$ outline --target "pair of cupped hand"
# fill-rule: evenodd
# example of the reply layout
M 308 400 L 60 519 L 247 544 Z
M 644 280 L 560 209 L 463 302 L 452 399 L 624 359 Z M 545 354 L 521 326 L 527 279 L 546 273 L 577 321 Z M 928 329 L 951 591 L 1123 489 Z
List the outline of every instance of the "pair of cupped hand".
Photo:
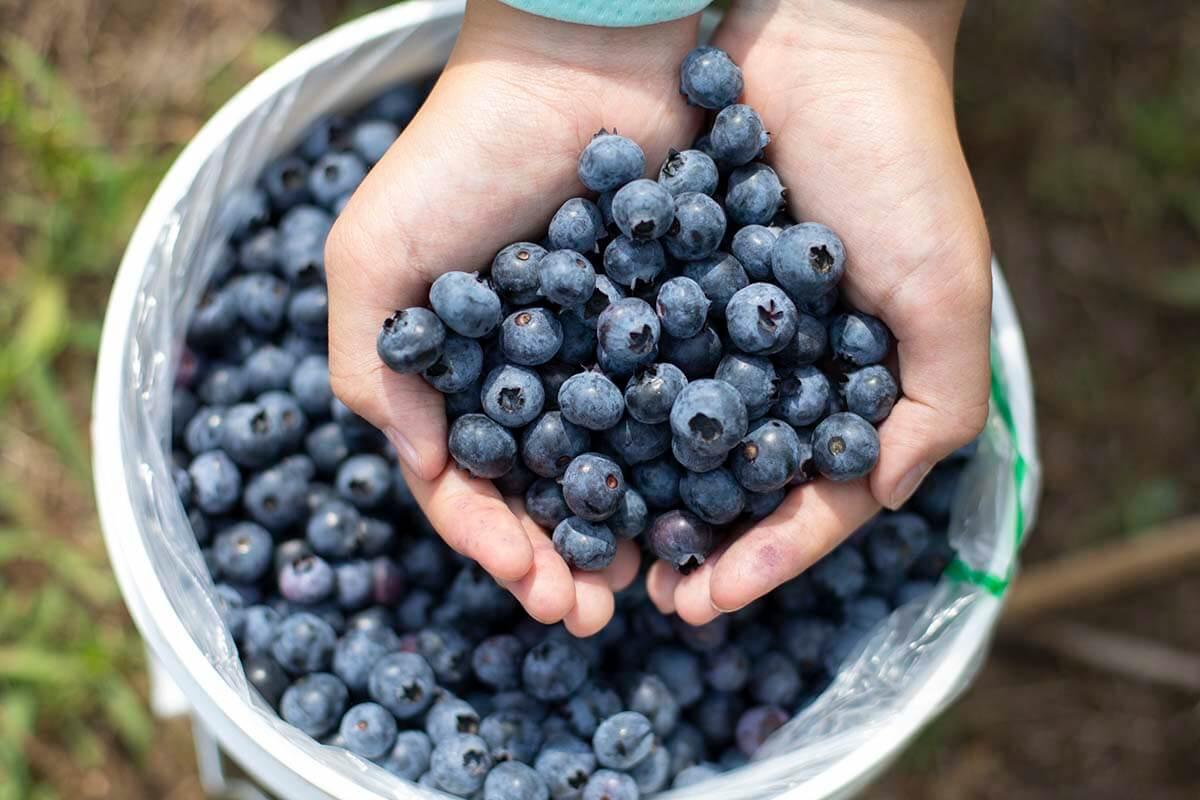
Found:
M 870 477 L 846 483 L 820 481 L 794 489 L 775 514 L 730 538 L 702 567 L 684 577 L 659 561 L 646 576 L 650 596 L 659 609 L 697 625 L 744 606 L 810 567 L 879 509 L 903 504 L 933 464 L 980 432 L 988 405 L 990 250 L 982 214 L 956 132 L 952 98 L 953 48 L 963 0 L 740 0 L 728 13 L 712 39 L 744 69 L 744 101 L 759 111 L 773 138 L 765 154 L 787 187 L 792 217 L 827 224 L 844 239 L 848 258 L 843 290 L 853 306 L 884 319 L 897 338 L 903 397 L 881 427 L 881 459 Z M 491 0 L 471 0 L 451 59 L 422 109 L 354 195 L 329 236 L 326 253 L 330 312 L 330 371 L 334 391 L 348 406 L 385 432 L 397 451 L 406 481 L 431 522 L 451 547 L 478 562 L 541 622 L 562 621 L 574 635 L 589 636 L 608 623 L 616 592 L 636 579 L 640 556 L 636 543 L 621 540 L 613 565 L 600 573 L 572 572 L 517 499 L 503 499 L 490 482 L 472 478 L 448 460 L 443 398 L 419 376 L 395 374 L 381 364 L 374 345 L 381 322 L 396 309 L 425 304 L 430 283 L 444 271 L 481 269 L 510 241 L 541 239 L 550 216 L 564 200 L 583 191 L 576 175 L 577 156 L 598 129 L 616 130 L 641 144 L 653 172 L 672 148 L 685 149 L 699 131 L 703 116 L 678 94 L 679 63 L 697 41 L 698 17 L 641 28 L 609 29 L 567 24 L 526 14 Z

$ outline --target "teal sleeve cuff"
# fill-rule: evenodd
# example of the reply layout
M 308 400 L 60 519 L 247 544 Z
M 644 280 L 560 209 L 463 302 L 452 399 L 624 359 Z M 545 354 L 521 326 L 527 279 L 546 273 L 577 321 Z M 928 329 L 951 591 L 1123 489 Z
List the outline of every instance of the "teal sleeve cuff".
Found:
M 697 13 L 705 8 L 712 0 L 500 0 L 505 4 L 517 9 L 540 16 L 572 23 L 608 27 L 635 27 L 675 20 Z

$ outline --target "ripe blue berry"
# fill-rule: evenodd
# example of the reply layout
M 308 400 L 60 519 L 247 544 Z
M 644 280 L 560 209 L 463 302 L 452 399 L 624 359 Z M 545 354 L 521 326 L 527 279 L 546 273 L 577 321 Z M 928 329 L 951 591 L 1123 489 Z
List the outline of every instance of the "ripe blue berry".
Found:
M 629 375 L 640 365 L 652 362 L 658 354 L 658 343 L 661 333 L 660 322 L 653 308 L 644 301 L 636 298 L 625 298 L 610 304 L 600 315 L 598 322 L 598 354 L 605 370 L 622 375 Z
M 709 135 L 715 159 L 734 166 L 744 165 L 756 158 L 767 145 L 770 139 L 757 112 L 748 105 L 736 104 L 725 107 L 717 115 Z
M 351 456 L 341 464 L 336 474 L 335 485 L 339 495 L 359 509 L 366 510 L 376 508 L 392 495 L 392 472 L 388 463 L 380 456 L 369 454 Z
M 555 527 L 552 538 L 556 550 L 569 566 L 585 571 L 598 571 L 606 568 L 612 563 L 616 552 L 616 541 L 613 533 L 606 524 L 592 522 L 576 516 L 563 520 Z
M 401 778 L 411 781 L 415 781 L 428 770 L 433 748 L 432 743 L 424 732 L 412 730 L 399 732 L 393 747 L 381 764 L 389 772 Z
M 486 742 L 478 736 L 469 734 L 456 734 L 437 744 L 431 756 L 430 771 L 434 785 L 444 791 L 463 797 L 471 796 L 482 788 L 485 779 L 492 766 L 492 761 Z
M 734 449 L 732 457 L 732 469 L 739 483 L 752 492 L 772 492 L 786 487 L 802 465 L 801 440 L 791 426 L 778 420 L 770 420 L 750 432 Z
M 399 135 L 398 127 L 394 123 L 387 120 L 370 119 L 362 122 L 355 126 L 350 135 L 350 143 L 353 150 L 366 165 L 373 165 L 381 159 Z
M 617 236 L 604 249 L 603 263 L 606 276 L 621 285 L 635 288 L 641 285 L 653 283 L 664 270 L 666 266 L 666 258 L 661 244 L 655 240 L 640 241 L 624 236 Z
M 766 414 L 779 396 L 779 384 L 774 367 L 768 358 L 734 352 L 724 357 L 718 366 L 714 377 L 729 384 L 735 388 L 745 404 L 749 418 L 756 419 Z
M 814 425 L 825 416 L 833 390 L 826 375 L 814 366 L 802 366 L 780 372 L 779 398 L 774 409 L 774 413 L 792 426 L 799 427 Z
M 272 647 L 272 655 L 283 668 L 294 675 L 302 675 L 325 670 L 330 666 L 336 641 L 336 633 L 329 623 L 314 614 L 306 612 L 297 612 L 287 617 L 280 623 L 276 639 Z
M 308 189 L 315 202 L 330 208 L 341 197 L 354 191 L 366 175 L 366 167 L 360 159 L 352 153 L 325 153 L 313 165 L 308 175 Z
M 704 473 L 686 472 L 680 483 L 680 495 L 686 507 L 706 522 L 716 525 L 723 525 L 732 521 L 742 512 L 745 502 L 745 492 L 728 470 L 719 468 Z
M 309 554 L 287 562 L 279 572 L 278 585 L 281 596 L 288 601 L 302 605 L 313 605 L 330 597 L 335 588 L 335 573 L 328 563 L 318 556 Z
M 273 541 L 267 530 L 252 522 L 240 522 L 219 533 L 214 539 L 213 552 L 222 575 L 229 581 L 244 584 L 251 584 L 263 577 L 271 566 Z
M 736 722 L 736 738 L 738 746 L 742 753 L 748 757 L 758 750 L 771 734 L 786 723 L 789 717 L 786 711 L 776 706 L 757 706 L 747 710 Z
M 236 505 L 241 494 L 242 482 L 239 470 L 227 454 L 219 450 L 212 450 L 200 454 L 189 464 L 188 473 L 192 483 L 194 500 L 199 509 L 208 514 L 221 514 L 232 510 Z
M 589 778 L 581 796 L 582 800 L 637 800 L 640 796 L 637 784 L 633 777 L 627 774 L 607 769 L 600 769 Z
M 584 149 L 579 158 L 578 176 L 585 187 L 594 192 L 614 191 L 629 182 L 641 177 L 645 169 L 645 158 L 641 147 L 635 142 L 623 136 L 601 130 Z
M 537 524 L 549 531 L 553 531 L 556 526 L 571 514 L 563 496 L 561 488 L 556 481 L 546 478 L 541 478 L 534 482 L 528 489 L 525 494 L 526 511 Z
M 396 652 L 384 656 L 377 660 L 369 672 L 368 689 L 370 697 L 401 720 L 412 719 L 424 713 L 434 700 L 436 692 L 436 680 L 433 670 L 422 656 L 409 652 Z
M 891 335 L 884 323 L 875 317 L 858 312 L 851 312 L 837 317 L 830 328 L 829 335 L 830 349 L 834 357 L 846 363 L 861 367 L 880 363 L 885 359 L 891 344 Z
M 527 242 L 518 242 L 509 245 L 499 251 L 492 261 L 491 275 L 495 288 L 503 298 L 513 303 L 523 304 L 535 302 L 538 297 L 540 286 L 538 271 L 539 262 L 548 252 L 538 244 Z
M 564 499 L 574 514 L 590 522 L 601 522 L 614 514 L 625 491 L 625 481 L 620 467 L 611 459 L 595 453 L 586 453 L 573 459 L 567 467 L 562 479 Z
M 646 535 L 647 543 L 654 554 L 660 559 L 670 564 L 679 572 L 686 575 L 702 565 L 717 544 L 716 536 L 710 525 L 688 511 L 674 510 L 660 515 L 654 519 Z
M 757 282 L 772 281 L 771 254 L 780 231 L 763 225 L 751 224 L 740 228 L 734 236 L 730 248 L 732 253 L 742 266 L 751 280 Z
M 481 401 L 484 412 L 495 421 L 509 428 L 521 428 L 535 419 L 542 411 L 545 401 L 544 387 L 537 373 L 527 368 L 507 365 L 492 370 L 485 379 L 482 385 Z
M 474 673 L 481 682 L 497 690 L 507 690 L 519 688 L 521 680 L 521 665 L 526 649 L 516 637 L 504 633 L 482 640 L 475 649 L 472 655 L 472 665 Z
M 776 355 L 776 360 L 780 365 L 793 366 L 809 365 L 819 360 L 825 354 L 828 341 L 827 329 L 821 320 L 807 313 L 798 313 L 795 336 Z
M 615 513 L 605 523 L 615 536 L 624 539 L 632 539 L 644 532 L 649 522 L 649 514 L 646 502 L 638 492 L 632 489 L 627 489 Z
M 621 392 L 615 384 L 601 372 L 588 371 L 575 374 L 565 381 L 558 392 L 558 404 L 563 417 L 575 424 L 593 431 L 601 431 L 612 427 L 620 420 L 624 410 L 624 402 Z
M 442 322 L 431 310 L 417 307 L 398 311 L 385 320 L 377 339 L 377 352 L 384 364 L 394 371 L 402 373 L 413 373 L 420 372 L 436 363 L 442 352 L 446 336 L 445 328 Z
M 673 195 L 657 182 L 647 179 L 639 179 L 622 186 L 614 196 L 612 204 L 613 221 L 625 236 L 637 241 L 657 239 L 665 234 L 673 222 L 675 213 Z
M 485 800 L 550 800 L 551 795 L 546 783 L 534 769 L 518 761 L 505 761 L 496 765 L 488 774 L 485 781 L 482 795 Z
M 681 441 L 700 454 L 709 455 L 724 455 L 745 435 L 748 425 L 748 418 L 745 403 L 734 387 L 723 381 L 705 379 L 690 382 L 679 394 L 670 416 L 671 429 L 677 441 Z
M 563 334 L 562 327 L 558 320 L 549 310 L 542 308 L 529 308 L 512 313 L 504 320 L 501 330 L 501 345 L 504 357 L 511 362 L 524 366 L 533 366 L 543 364 L 552 359 L 562 346 Z
M 660 287 L 656 302 L 656 309 L 661 321 L 662 330 L 667 334 L 678 339 L 685 339 L 696 336 L 703 330 L 711 303 L 704 290 L 696 281 L 686 277 L 676 277 L 667 281 Z
M 600 765 L 614 769 L 628 769 L 636 765 L 648 756 L 654 745 L 654 730 L 652 724 L 643 714 L 632 711 L 623 711 L 604 720 L 598 727 L 593 737 L 592 742 L 596 758 Z
M 784 205 L 785 190 L 774 170 L 766 164 L 755 162 L 737 168 L 731 173 L 726 191 L 725 206 L 727 217 L 734 225 L 768 225 Z
M 711 46 L 701 46 L 692 50 L 682 61 L 680 69 L 680 90 L 690 104 L 713 110 L 721 109 L 735 102 L 743 87 L 742 72 L 725 51 Z
M 283 719 L 313 737 L 321 737 L 335 729 L 345 710 L 349 697 L 347 689 L 337 677 L 331 674 L 318 672 L 301 678 L 284 691 L 280 704 L 280 713 Z
M 526 691 L 535 698 L 547 702 L 555 702 L 566 700 L 585 682 L 588 672 L 587 661 L 572 640 L 548 638 L 528 651 L 524 659 L 522 667 L 522 679 Z
M 596 248 L 597 241 L 607 235 L 602 214 L 596 204 L 585 198 L 578 197 L 567 200 L 554 215 L 549 224 L 548 235 L 550 246 L 556 250 L 569 250 L 585 253 L 593 252 Z
M 687 383 L 687 378 L 676 365 L 668 363 L 654 363 L 641 368 L 628 381 L 624 394 L 625 404 L 630 416 L 642 423 L 653 424 L 664 422 L 669 418 L 670 410 L 680 392 Z
M 687 261 L 705 258 L 717 250 L 724 236 L 726 228 L 726 216 L 720 205 L 708 195 L 696 192 L 687 192 L 675 196 L 675 221 L 663 238 L 664 247 L 673 258 Z
M 706 296 L 711 302 L 711 310 L 715 317 L 725 317 L 727 305 L 738 291 L 748 286 L 748 277 L 736 258 L 727 253 L 717 252 L 709 256 L 688 262 L 684 268 L 684 275 L 698 283 Z
M 808 301 L 824 296 L 839 283 L 844 273 L 846 256 L 844 245 L 838 236 L 826 226 L 816 223 L 803 223 L 789 227 L 780 234 L 772 251 L 772 272 L 777 283 L 797 302 Z
M 879 458 L 879 437 L 874 427 L 864 419 L 852 413 L 843 412 L 831 415 L 818 425 L 813 434 L 812 447 L 816 467 L 824 477 L 840 481 L 851 480 L 866 475 L 873 469 Z
M 397 727 L 395 719 L 388 711 L 378 704 L 367 702 L 351 707 L 343 717 L 339 729 L 344 745 L 349 751 L 368 759 L 382 758 L 394 746 L 397 735 Z
M 501 300 L 484 278 L 477 273 L 451 271 L 443 274 L 434 281 L 429 292 L 430 305 L 447 328 L 462 336 L 475 339 L 486 336 L 496 329 L 501 319 Z
M 847 411 L 856 414 L 869 422 L 877 424 L 886 419 L 895 403 L 899 392 L 895 379 L 886 367 L 879 365 L 873 365 L 848 373 L 843 391 Z
M 765 283 L 753 283 L 733 295 L 725 309 L 726 325 L 731 340 L 737 348 L 747 353 L 771 355 L 785 349 L 796 337 L 799 315 L 793 301 L 776 285 Z
M 671 151 L 660 168 L 658 181 L 673 197 L 688 192 L 697 192 L 712 196 L 715 192 L 719 182 L 719 172 L 716 164 L 710 156 L 700 150 L 691 149 L 682 151 Z
M 546 412 L 525 430 L 522 444 L 521 455 L 526 466 L 537 475 L 547 478 L 561 477 L 573 459 L 586 451 L 590 445 L 590 435 L 587 430 L 565 419 L 559 411 Z
M 628 464 L 636 464 L 654 459 L 666 453 L 670 449 L 671 437 L 670 427 L 662 423 L 650 425 L 638 421 L 626 415 L 614 426 L 605 432 L 605 440 L 621 459 Z
M 658 510 L 672 509 L 679 501 L 679 485 L 682 474 L 680 467 L 669 457 L 662 457 L 645 463 L 634 465 L 631 470 L 631 477 L 634 486 L 643 497 L 648 507 Z
M 455 420 L 451 427 L 448 446 L 451 455 L 460 467 L 469 471 L 473 477 L 491 479 L 500 477 L 509 471 L 515 462 L 517 449 L 515 440 L 509 431 L 483 414 L 467 414 Z

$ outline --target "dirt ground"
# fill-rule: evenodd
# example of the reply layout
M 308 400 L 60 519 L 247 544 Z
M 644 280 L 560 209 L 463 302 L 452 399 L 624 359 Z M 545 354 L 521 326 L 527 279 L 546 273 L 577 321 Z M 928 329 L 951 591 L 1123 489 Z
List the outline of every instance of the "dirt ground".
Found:
M 1200 511 L 1200 131 L 1200 9 L 1186 0 L 1141 3 L 1010 0 L 1004 3 L 971 3 L 960 43 L 958 87 L 960 124 L 994 240 L 1024 324 L 1036 385 L 1045 489 L 1038 526 L 1028 543 L 1024 561 L 1034 564 L 1107 541 L 1141 535 L 1160 522 Z M 1164 800 L 1200 798 L 1200 709 L 1195 695 L 1111 675 L 1052 657 L 1023 641 L 1019 630 L 1001 638 L 978 680 L 867 797 L 901 800 L 1126 798 L 1135 795 Z M 180 147 L 219 103 L 288 48 L 372 4 L 296 0 L 195 0 L 164 4 L 146 0 L 0 0 L 0 28 L 38 52 L 78 97 L 104 149 L 158 163 Z M 122 737 L 101 732 L 99 756 L 81 762 L 52 726 L 36 725 L 24 748 L 30 793 L 6 795 L 0 759 L 0 797 L 200 798 L 187 726 L 161 725 L 151 747 L 135 757 Z M 1200 577 L 1193 574 L 1122 596 L 1063 617 L 1193 650 L 1200 641 Z M 72 308 L 99 306 L 130 220 L 120 218 L 92 276 L 69 289 Z M 31 246 L 29 227 L 0 217 L 0 281 L 18 281 Z M 91 374 L 83 358 L 54 361 L 73 418 L 85 424 Z M 95 522 L 64 526 L 81 546 L 97 553 Z M 90 496 L 79 489 L 60 506 L 90 519 Z M 11 425 L 22 431 L 29 404 L 15 406 Z M 25 170 L 11 167 L 0 174 L 20 185 Z M 115 607 L 114 625 L 129 637 L 128 622 Z M 36 572 L 12 586 L 52 580 Z M 144 680 L 135 666 L 130 681 L 144 693 Z

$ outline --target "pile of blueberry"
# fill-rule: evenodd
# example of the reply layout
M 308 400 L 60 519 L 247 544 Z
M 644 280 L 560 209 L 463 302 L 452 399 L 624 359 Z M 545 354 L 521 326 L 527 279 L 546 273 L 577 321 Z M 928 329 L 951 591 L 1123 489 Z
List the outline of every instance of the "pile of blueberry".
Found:
M 486 273 L 447 272 L 432 283 L 428 305 L 398 311 L 384 322 L 376 347 L 383 362 L 398 373 L 419 373 L 447 398 L 450 455 L 474 476 L 498 481 L 505 494 L 522 493 L 532 517 L 549 530 L 563 559 L 580 570 L 603 570 L 614 558 L 617 538 L 644 536 L 650 551 L 685 574 L 700 565 L 720 542 L 724 528 L 740 518 L 761 519 L 779 507 L 789 488 L 821 476 L 841 482 L 870 473 L 880 456 L 876 425 L 888 416 L 898 396 L 897 381 L 885 365 L 892 337 L 880 319 L 839 306 L 838 288 L 847 261 L 842 241 L 824 224 L 792 222 L 783 210 L 785 190 L 773 169 L 759 160 L 769 138 L 756 111 L 736 101 L 743 84 L 740 70 L 721 49 L 701 46 L 688 55 L 681 66 L 681 90 L 688 101 L 716 112 L 709 131 L 689 150 L 671 153 L 654 180 L 644 179 L 645 157 L 637 142 L 601 130 L 579 156 L 578 177 L 598 198 L 572 197 L 552 217 L 544 242 L 516 242 L 500 250 Z
M 386 93 L 354 115 L 322 118 L 292 153 L 267 167 L 254 188 L 228 198 L 222 209 L 231 238 L 211 253 L 213 278 L 190 322 L 173 398 L 174 479 L 250 682 L 283 719 L 321 742 L 349 750 L 401 777 L 463 797 L 491 800 L 629 800 L 697 782 L 745 763 L 769 734 L 818 696 L 860 639 L 898 605 L 924 597 L 953 555 L 944 530 L 966 452 L 937 467 L 905 511 L 881 514 L 811 570 L 744 609 L 697 628 L 657 612 L 639 581 L 618 595 L 616 615 L 598 635 L 583 640 L 534 621 L 480 567 L 448 550 L 415 507 L 387 440 L 333 397 L 328 376 L 323 245 L 335 213 L 419 106 L 425 91 L 405 86 Z M 869 469 L 874 428 L 895 396 L 894 381 L 881 367 L 887 333 L 868 316 L 832 313 L 843 256 L 835 236 L 819 226 L 776 225 L 777 182 L 765 164 L 729 165 L 755 157 L 763 140 L 739 153 L 731 145 L 754 112 L 728 105 L 707 138 L 716 160 L 699 149 L 671 156 L 658 183 L 642 181 L 637 146 L 613 134 L 596 137 L 580 164 L 586 184 L 603 192 L 600 212 L 586 199 L 571 200 L 550 225 L 553 249 L 524 242 L 502 250 L 487 281 L 451 272 L 431 292 L 435 313 L 417 309 L 396 315 L 380 341 L 387 363 L 422 372 L 447 394 L 454 456 L 510 494 L 525 492 L 531 512 L 555 531 L 555 542 L 579 569 L 598 568 L 611 558 L 612 536 L 638 536 L 652 509 L 663 509 L 653 550 L 684 568 L 711 546 L 695 538 L 744 511 L 762 517 L 808 464 L 836 479 Z M 684 64 L 684 87 L 692 101 L 725 106 L 738 92 L 711 95 L 735 70 L 721 52 L 702 48 Z M 727 216 L 739 225 L 730 254 L 718 253 Z M 618 231 L 593 264 L 611 214 Z M 844 386 L 825 373 L 852 364 Z M 725 183 L 725 209 L 709 196 Z

